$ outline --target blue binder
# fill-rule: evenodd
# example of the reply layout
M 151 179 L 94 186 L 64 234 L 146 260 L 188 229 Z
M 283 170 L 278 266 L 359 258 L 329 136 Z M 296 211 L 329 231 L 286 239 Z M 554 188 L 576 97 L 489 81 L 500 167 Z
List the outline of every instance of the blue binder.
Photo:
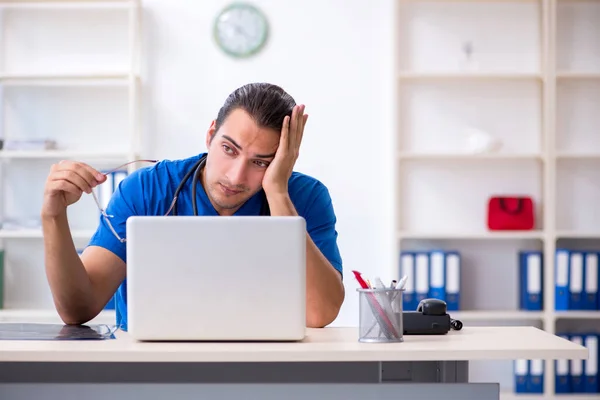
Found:
M 447 309 L 449 311 L 459 311 L 460 306 L 461 270 L 461 257 L 459 251 L 446 251 L 445 264 L 446 270 L 445 274 L 446 280 L 445 285 Z
M 98 198 L 101 205 L 103 209 L 106 209 L 114 192 L 119 186 L 122 180 L 128 176 L 128 172 L 124 170 L 111 171 L 113 172 L 105 171 L 103 172 L 107 174 L 107 180 L 96 188 Z
M 440 250 L 432 250 L 429 255 L 430 269 L 430 278 L 429 297 L 446 301 L 446 290 L 445 286 L 446 256 L 444 251 Z
M 571 389 L 573 393 L 585 393 L 584 366 L 585 360 L 570 360 L 570 379 Z M 583 346 L 583 339 L 582 335 L 578 334 L 572 334 L 570 340 L 574 343 Z
M 529 360 L 523 359 L 519 359 L 514 361 L 514 370 L 515 384 L 514 391 L 517 393 L 528 393 L 529 367 Z
M 538 311 L 543 309 L 543 259 L 542 252 L 538 251 L 523 251 L 519 253 L 520 263 L 520 299 L 521 297 L 520 305 L 522 310 L 536 310 Z
M 569 305 L 571 310 L 584 310 L 584 293 L 585 269 L 583 252 L 579 251 L 571 251 L 570 256 L 569 290 Z
M 570 264 L 570 251 L 567 249 L 556 249 L 555 260 L 555 311 L 565 311 L 569 310 L 569 286 Z
M 598 297 L 598 252 L 587 251 L 583 252 L 585 271 L 584 275 L 585 279 L 584 289 L 583 308 L 586 310 L 593 310 L 597 309 Z
M 598 335 L 593 333 L 583 335 L 584 346 L 588 349 L 589 354 L 587 359 L 584 364 L 584 373 L 585 377 L 584 390 L 587 393 L 597 393 L 599 389 L 598 380 Z
M 114 186 L 114 174 L 109 171 L 101 171 L 106 174 L 106 181 L 94 188 L 97 194 L 98 200 L 101 206 L 105 211 L 107 207 L 114 192 L 115 187 Z
M 555 369 L 555 393 L 568 393 L 572 392 L 570 378 L 570 364 L 568 359 L 563 359 L 554 361 Z M 566 340 L 570 340 L 569 334 L 558 334 L 556 335 Z
M 405 285 L 405 290 L 403 294 L 403 310 L 416 310 L 417 304 L 415 304 L 416 297 L 415 296 L 415 259 L 414 252 L 402 251 L 400 255 L 400 277 L 405 276 L 407 277 L 407 281 Z
M 415 308 L 419 303 L 419 302 L 429 296 L 430 268 L 430 263 L 429 252 L 419 251 L 415 253 Z
M 543 393 L 544 389 L 544 360 L 539 359 L 530 360 L 530 365 L 528 377 L 528 384 L 527 388 L 529 393 Z
M 117 170 L 112 173 L 113 177 L 113 192 L 119 188 L 121 181 L 127 177 L 128 173 L 126 170 Z

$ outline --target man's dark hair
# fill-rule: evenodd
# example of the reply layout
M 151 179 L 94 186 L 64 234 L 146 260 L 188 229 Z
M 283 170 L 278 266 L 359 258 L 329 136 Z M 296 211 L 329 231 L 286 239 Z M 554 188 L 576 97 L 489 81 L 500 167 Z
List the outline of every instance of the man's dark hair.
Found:
M 296 104 L 294 99 L 279 86 L 267 83 L 249 83 L 237 89 L 228 96 L 224 104 L 219 111 L 216 121 L 215 131 L 217 131 L 231 112 L 236 109 L 242 109 L 248 113 L 260 127 L 273 129 L 278 132 L 281 130 L 284 118 L 287 115 L 291 116 L 293 108 Z

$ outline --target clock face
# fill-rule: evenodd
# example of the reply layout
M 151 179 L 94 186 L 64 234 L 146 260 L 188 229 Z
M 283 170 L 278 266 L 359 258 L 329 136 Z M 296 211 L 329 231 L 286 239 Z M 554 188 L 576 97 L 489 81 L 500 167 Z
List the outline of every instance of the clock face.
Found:
M 216 42 L 223 51 L 235 57 L 246 57 L 256 53 L 263 47 L 267 39 L 268 27 L 266 18 L 262 12 L 252 5 L 241 3 L 236 3 L 227 7 L 217 16 L 214 26 L 214 34 Z

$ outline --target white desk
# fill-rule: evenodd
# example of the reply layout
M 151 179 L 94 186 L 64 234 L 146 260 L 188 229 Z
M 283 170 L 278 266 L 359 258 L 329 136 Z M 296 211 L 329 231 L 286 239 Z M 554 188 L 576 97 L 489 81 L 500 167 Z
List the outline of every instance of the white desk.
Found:
M 256 398 L 281 398 L 283 389 L 286 400 L 318 395 L 323 398 L 323 390 L 339 390 L 326 395 L 332 398 L 359 399 L 370 398 L 420 399 L 438 398 L 499 398 L 498 384 L 468 384 L 468 362 L 478 360 L 552 359 L 587 359 L 587 349 L 533 327 L 465 327 L 460 331 L 441 336 L 406 336 L 403 344 L 358 343 L 356 328 L 308 329 L 306 340 L 295 343 L 146 343 L 132 341 L 126 333 L 118 331 L 117 339 L 101 341 L 0 341 L 0 376 L 5 394 L 21 394 L 25 397 L 40 395 L 37 386 L 11 385 L 17 383 L 146 383 L 155 382 L 176 384 L 187 383 L 201 384 L 203 394 L 217 390 L 206 398 Z M 159 398 L 166 394 L 155 388 L 146 387 L 147 393 L 136 392 L 143 398 Z M 130 399 L 130 394 L 112 389 L 110 393 L 111 400 L 119 397 Z M 50 385 L 43 392 L 46 399 L 52 399 L 52 390 L 60 390 L 60 386 Z M 86 391 L 86 400 L 95 399 L 92 391 Z M 190 398 L 198 398 L 198 393 L 189 392 Z M 176 398 L 184 398 L 187 387 Z M 107 398 L 105 391 L 96 398 Z

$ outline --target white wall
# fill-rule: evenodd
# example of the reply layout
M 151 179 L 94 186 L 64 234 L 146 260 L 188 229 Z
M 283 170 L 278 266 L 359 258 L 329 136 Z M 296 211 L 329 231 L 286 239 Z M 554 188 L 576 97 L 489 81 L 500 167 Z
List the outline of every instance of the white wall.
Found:
M 330 189 L 338 219 L 339 243 L 344 261 L 347 296 L 342 312 L 335 324 L 357 324 L 356 284 L 350 271 L 355 268 L 371 275 L 379 272 L 384 280 L 395 266 L 392 207 L 394 79 L 392 23 L 392 0 L 381 2 L 375 7 L 365 1 L 315 0 L 299 3 L 270 0 L 253 1 L 268 15 L 271 33 L 266 49 L 249 60 L 235 60 L 223 54 L 212 40 L 212 23 L 219 10 L 230 2 L 223 1 L 145 0 L 143 4 L 142 115 L 145 156 L 159 159 L 186 157 L 203 151 L 206 131 L 228 94 L 239 86 L 252 81 L 267 81 L 281 85 L 306 107 L 310 116 L 296 169 L 321 179 Z M 6 72 L 114 70 L 127 66 L 127 14 L 123 11 L 93 10 L 13 10 L 5 13 L 4 25 L 6 33 L 3 66 Z M 53 137 L 65 149 L 117 151 L 127 145 L 126 87 L 11 88 L 5 90 L 5 135 L 12 137 Z M 7 307 L 52 308 L 43 270 L 41 242 L 10 240 L 7 255 Z M 16 160 L 6 167 L 5 213 L 14 217 L 36 217 L 41 206 L 41 191 L 50 161 Z M 91 196 L 86 196 L 70 210 L 72 226 L 77 229 L 94 228 L 97 216 Z M 18 186 L 23 181 L 31 182 L 29 187 Z
M 392 36 L 392 1 L 384 1 L 376 7 L 367 2 L 342 0 L 293 2 L 270 0 L 254 1 L 269 17 L 271 35 L 264 51 L 250 60 L 238 61 L 223 55 L 211 38 L 211 25 L 216 14 L 227 2 L 214 0 L 198 2 L 146 0 L 144 4 L 145 46 L 144 90 L 145 131 L 151 138 L 148 143 L 152 157 L 164 158 L 183 157 L 203 150 L 206 130 L 228 94 L 238 86 L 255 81 L 267 81 L 281 85 L 299 102 L 305 104 L 309 116 L 297 169 L 323 181 L 330 189 L 338 219 L 339 243 L 344 261 L 347 298 L 337 324 L 355 324 L 357 316 L 356 283 L 350 271 L 356 269 L 372 274 L 380 270 L 384 275 L 394 266 L 391 191 L 394 80 Z

